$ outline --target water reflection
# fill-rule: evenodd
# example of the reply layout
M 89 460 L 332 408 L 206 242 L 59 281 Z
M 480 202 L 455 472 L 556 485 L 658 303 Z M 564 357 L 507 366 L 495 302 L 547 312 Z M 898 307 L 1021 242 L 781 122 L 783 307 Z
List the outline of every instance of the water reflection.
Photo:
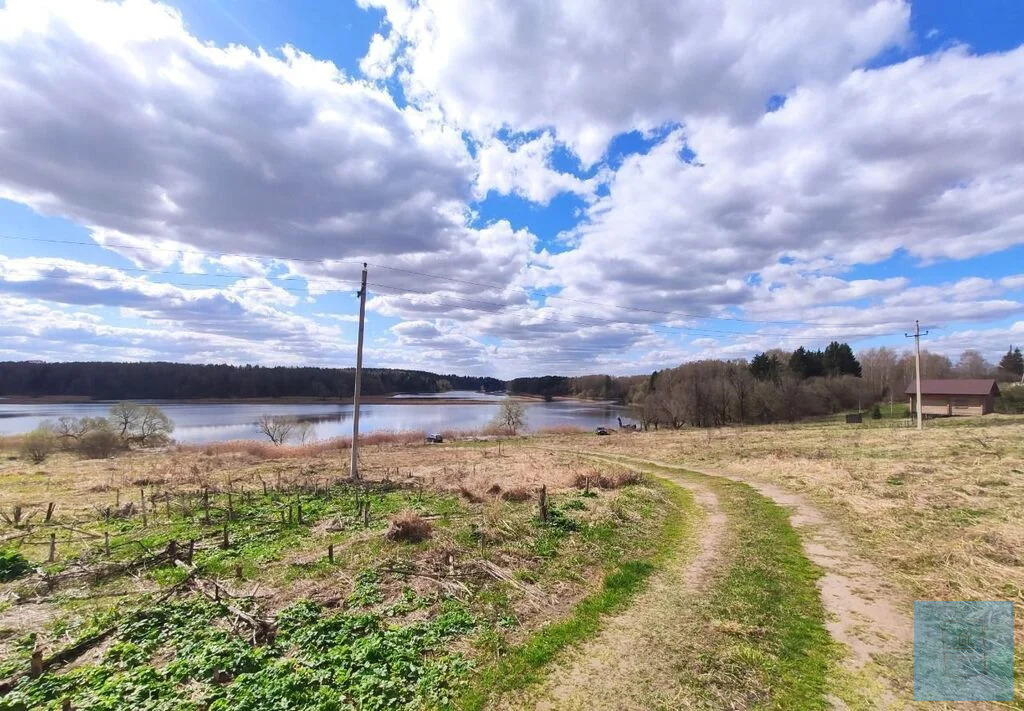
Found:
M 335 404 L 273 404 L 251 403 L 203 404 L 158 401 L 154 403 L 162 407 L 175 424 L 174 438 L 181 443 L 199 444 L 234 439 L 264 439 L 257 426 L 259 417 L 266 414 L 291 417 L 311 424 L 313 438 L 322 439 L 351 435 L 352 406 Z M 414 431 L 471 430 L 481 428 L 492 422 L 502 397 L 471 392 L 451 392 L 436 395 L 437 403 L 402 404 L 396 395 L 394 404 L 371 404 L 360 407 L 360 432 L 387 431 Z M 559 426 L 570 426 L 591 429 L 598 426 L 617 426 L 616 418 L 620 416 L 628 423 L 625 408 L 611 403 L 574 401 L 525 402 L 527 431 Z M 19 434 L 32 430 L 45 420 L 54 420 L 61 416 L 84 417 L 106 416 L 110 403 L 99 402 L 60 404 L 7 404 L 0 401 L 0 434 Z M 444 401 L 467 399 L 482 400 L 484 404 L 470 404 Z

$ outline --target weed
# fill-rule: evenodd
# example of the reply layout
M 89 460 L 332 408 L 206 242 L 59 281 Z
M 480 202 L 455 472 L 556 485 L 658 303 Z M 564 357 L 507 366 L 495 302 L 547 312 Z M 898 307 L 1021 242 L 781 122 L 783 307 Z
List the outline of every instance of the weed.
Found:
M 32 566 L 19 551 L 0 549 L 0 582 L 4 582 L 13 580 L 32 570 Z
M 418 513 L 409 509 L 400 512 L 391 518 L 389 527 L 385 535 L 389 540 L 412 543 L 419 543 L 431 537 L 431 527 L 430 522 L 426 520 Z

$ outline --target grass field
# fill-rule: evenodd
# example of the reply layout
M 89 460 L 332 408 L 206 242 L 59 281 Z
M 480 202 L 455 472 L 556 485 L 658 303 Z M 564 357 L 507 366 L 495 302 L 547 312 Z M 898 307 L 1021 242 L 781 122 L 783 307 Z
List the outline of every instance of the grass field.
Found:
M 910 616 L 914 600 L 1009 600 L 1024 604 L 1024 418 L 992 415 L 983 418 L 932 420 L 922 433 L 884 420 L 855 425 L 832 422 L 795 425 L 623 434 L 592 441 L 561 437 L 558 447 L 641 457 L 703 471 L 726 471 L 753 482 L 766 482 L 800 494 L 817 504 L 853 548 L 875 564 L 898 605 Z M 878 670 L 892 686 L 912 690 L 909 649 L 900 660 L 879 658 Z M 1016 707 L 1024 707 L 1024 654 L 1024 618 L 1018 613 L 1014 624 L 1017 653 Z
M 855 426 L 832 422 L 782 426 L 587 435 L 551 434 L 503 442 L 471 441 L 435 446 L 396 437 L 363 449 L 364 483 L 347 482 L 347 452 L 337 447 L 255 449 L 231 445 L 130 454 L 107 460 L 81 460 L 64 453 L 32 466 L 8 447 L 0 464 L 0 579 L 0 639 L 0 681 L 12 680 L 0 709 L 59 708 L 66 698 L 77 708 L 179 709 L 345 708 L 762 708 L 789 709 L 914 707 L 909 648 L 867 644 L 868 664 L 845 664 L 848 651 L 829 636 L 830 614 L 820 595 L 823 571 L 806 552 L 814 543 L 761 484 L 805 498 L 820 510 L 830 531 L 878 572 L 871 589 L 909 616 L 914 599 L 1024 600 L 1024 421 L 993 416 L 974 420 L 930 422 L 923 434 L 885 419 Z M 1024 648 L 1024 620 L 1017 614 L 1017 650 Z M 30 676 L 33 651 L 47 669 Z M 540 520 L 540 487 L 547 496 L 547 520 Z M 1019 652 L 1016 704 L 1023 705 Z
M 133 454 L 109 460 L 81 461 L 62 454 L 36 466 L 8 456 L 0 474 L 4 494 L 3 551 L 26 559 L 31 568 L 0 586 L 0 679 L 15 677 L 14 690 L 0 698 L 1 709 L 59 708 L 66 697 L 78 708 L 123 708 L 129 698 L 137 709 L 202 708 L 258 709 L 281 703 L 310 709 L 451 707 L 475 677 L 497 664 L 509 649 L 557 648 L 587 634 L 601 613 L 623 604 L 651 570 L 650 560 L 676 541 L 681 514 L 664 495 L 663 485 L 612 467 L 580 467 L 569 457 L 487 445 L 459 448 L 407 443 L 368 447 L 364 457 L 365 483 L 350 484 L 342 456 L 271 459 L 221 450 Z M 26 675 L 34 649 L 45 659 L 89 640 L 82 653 L 34 678 Z M 403 521 L 430 530 L 425 540 L 406 540 L 399 530 Z M 540 519 L 539 488 L 547 495 L 547 520 Z M 563 621 L 564 633 L 552 640 L 551 621 Z M 57 554 L 48 562 L 52 534 Z

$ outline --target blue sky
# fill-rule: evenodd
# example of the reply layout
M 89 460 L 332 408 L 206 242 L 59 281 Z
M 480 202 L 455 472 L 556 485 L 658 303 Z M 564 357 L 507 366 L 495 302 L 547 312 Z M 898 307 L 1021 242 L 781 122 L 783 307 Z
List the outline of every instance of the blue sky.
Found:
M 849 340 L 856 350 L 881 346 L 904 349 L 915 318 L 933 329 L 926 346 L 952 356 L 976 348 L 992 361 L 1024 337 L 1024 152 L 1019 140 L 1019 116 L 1024 114 L 1024 5 L 1008 1 L 972 3 L 847 0 L 826 4 L 793 0 L 747 9 L 653 1 L 640 7 L 595 0 L 587 14 L 549 3 L 281 0 L 40 0 L 5 0 L 0 10 L 0 285 L 8 327 L 0 337 L 0 359 L 82 359 L 352 365 L 359 263 L 369 261 L 368 363 L 504 376 L 546 373 L 644 372 L 694 358 L 741 358 L 762 350 Z

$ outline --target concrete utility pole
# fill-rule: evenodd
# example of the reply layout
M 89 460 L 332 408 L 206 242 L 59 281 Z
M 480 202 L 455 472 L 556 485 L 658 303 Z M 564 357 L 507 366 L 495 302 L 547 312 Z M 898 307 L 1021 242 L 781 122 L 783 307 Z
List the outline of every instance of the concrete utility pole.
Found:
M 928 334 L 928 330 L 922 333 L 920 329 L 919 321 L 915 320 L 915 332 L 912 334 L 905 334 L 905 338 L 913 336 L 915 340 L 915 357 L 916 379 L 916 405 L 917 429 L 923 430 L 922 397 L 921 370 L 920 349 L 920 336 Z
M 357 295 L 360 299 L 356 367 L 353 400 L 354 409 L 353 416 L 353 432 L 352 436 L 350 474 L 351 479 L 356 480 L 360 478 L 358 467 L 358 446 L 361 379 L 364 331 L 367 272 L 367 264 L 364 262 L 361 277 L 361 288 Z

